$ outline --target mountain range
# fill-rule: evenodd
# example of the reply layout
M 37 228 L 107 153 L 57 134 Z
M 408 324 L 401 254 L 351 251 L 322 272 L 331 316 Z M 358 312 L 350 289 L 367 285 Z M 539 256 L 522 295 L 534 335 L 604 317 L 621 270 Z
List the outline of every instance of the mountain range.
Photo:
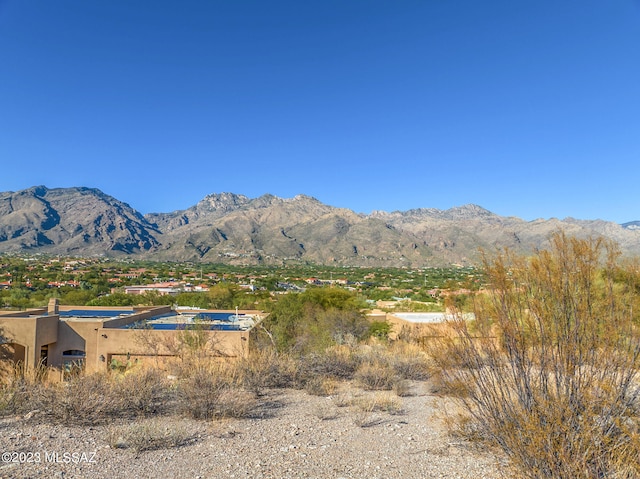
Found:
M 82 256 L 104 255 L 116 257 L 131 256 L 142 259 L 240 264 L 279 264 L 306 262 L 331 265 L 412 267 L 475 264 L 481 248 L 489 252 L 505 246 L 523 254 L 545 246 L 551 233 L 560 229 L 574 236 L 603 236 L 617 242 L 625 254 L 640 255 L 640 221 L 622 225 L 601 220 L 543 219 L 528 221 L 515 217 L 499 216 L 477 205 L 466 205 L 445 210 L 426 208 L 390 212 L 375 211 L 368 215 L 327 205 L 309 196 L 301 195 L 286 199 L 267 194 L 254 199 L 231 193 L 210 194 L 189 209 L 166 213 L 141 214 L 129 205 L 91 187 L 52 188 L 38 186 L 20 191 L 0 193 L 0 253 L 39 253 Z

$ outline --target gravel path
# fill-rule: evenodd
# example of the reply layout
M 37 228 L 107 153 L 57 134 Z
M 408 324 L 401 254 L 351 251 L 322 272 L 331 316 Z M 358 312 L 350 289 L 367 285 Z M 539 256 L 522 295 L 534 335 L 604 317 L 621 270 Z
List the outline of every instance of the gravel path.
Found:
M 329 397 L 312 396 L 297 390 L 274 390 L 262 397 L 262 405 L 251 418 L 209 422 L 188 420 L 181 418 L 162 418 L 162 427 L 170 434 L 179 431 L 184 441 L 177 447 L 137 452 L 132 447 L 120 448 L 124 440 L 117 436 L 123 431 L 143 425 L 145 421 L 132 424 L 115 424 L 90 428 L 56 426 L 38 423 L 34 418 L 6 418 L 0 421 L 0 449 L 4 454 L 0 469 L 0 478 L 254 478 L 258 479 L 313 478 L 421 479 L 426 478 L 500 478 L 509 476 L 496 457 L 450 437 L 440 419 L 446 399 L 427 394 L 424 383 L 412 383 L 412 396 L 398 398 L 389 393 L 372 393 L 350 389 Z M 361 404 L 388 404 L 373 411 Z M 9 458 L 28 463 L 7 462 L 7 453 L 17 452 Z M 155 420 L 150 423 L 157 426 L 161 421 Z

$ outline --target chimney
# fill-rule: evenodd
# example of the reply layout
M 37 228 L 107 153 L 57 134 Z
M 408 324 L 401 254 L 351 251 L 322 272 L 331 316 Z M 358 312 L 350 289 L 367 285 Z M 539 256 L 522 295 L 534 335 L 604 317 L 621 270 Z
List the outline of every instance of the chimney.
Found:
M 59 314 L 59 302 L 58 298 L 52 298 L 49 300 L 48 307 L 48 314 L 51 315 L 55 315 Z

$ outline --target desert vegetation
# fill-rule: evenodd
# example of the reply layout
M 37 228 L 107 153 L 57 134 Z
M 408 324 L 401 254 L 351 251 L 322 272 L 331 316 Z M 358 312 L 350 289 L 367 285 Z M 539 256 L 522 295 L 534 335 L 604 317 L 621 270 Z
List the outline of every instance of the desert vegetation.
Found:
M 484 268 L 489 281 L 489 294 L 475 298 L 475 320 L 472 324 L 460 319 L 451 322 L 455 333 L 431 345 L 432 357 L 436 360 L 445 392 L 456 395 L 466 412 L 458 423 L 459 428 L 497 447 L 511 460 L 521 478 L 576 478 L 639 477 L 640 432 L 638 367 L 640 340 L 637 327 L 638 271 L 634 264 L 622 264 L 615 244 L 598 239 L 575 239 L 559 233 L 552 238 L 551 248 L 528 258 L 513 255 L 507 252 L 485 259 Z
M 250 356 L 236 359 L 221 358 L 211 354 L 216 345 L 201 339 L 196 330 L 185 334 L 173 346 L 178 353 L 174 358 L 133 365 L 116 365 L 101 373 L 73 375 L 64 383 L 49 381 L 45 368 L 25 371 L 18 366 L 3 375 L 0 390 L 0 414 L 19 414 L 30 420 L 88 426 L 109 425 L 109 442 L 114 449 L 130 449 L 137 452 L 181 446 L 193 440 L 185 430 L 162 423 L 167 416 L 211 422 L 229 418 L 257 418 L 268 413 L 274 391 L 291 388 L 332 399 L 314 411 L 323 422 L 347 413 L 355 426 L 366 428 L 377 425 L 380 415 L 403 415 L 403 398 L 412 394 L 418 381 L 432 393 L 458 405 L 457 414 L 445 415 L 452 433 L 508 459 L 510 478 L 631 478 L 640 476 L 640 385 L 637 374 L 640 357 L 638 322 L 640 279 L 638 263 L 621 258 L 615 244 L 599 239 L 577 239 L 558 233 L 551 238 L 550 247 L 527 258 L 507 251 L 484 257 L 482 287 L 464 288 L 463 297 L 447 297 L 452 319 L 428 340 L 407 332 L 390 341 L 388 324 L 368 320 L 364 313 L 367 303 L 360 293 L 329 285 L 280 295 L 268 304 L 270 316 L 252 331 Z
M 245 418 L 258 416 L 269 401 L 269 391 L 281 388 L 302 389 L 313 395 L 328 396 L 335 394 L 345 385 L 352 382 L 360 391 L 384 391 L 399 403 L 401 396 L 408 394 L 405 380 L 427 375 L 427 356 L 418 347 L 404 346 L 411 352 L 396 357 L 397 347 L 391 347 L 378 337 L 372 337 L 369 323 L 360 309 L 362 305 L 356 295 L 339 289 L 326 288 L 287 297 L 269 320 L 253 333 L 256 346 L 248 358 L 229 359 L 215 354 L 215 338 L 204 338 L 197 329 L 185 331 L 171 346 L 176 354 L 172 358 L 159 361 L 151 355 L 146 362 L 120 364 L 113 363 L 106 372 L 72 374 L 63 382 L 51 380 L 50 371 L 45 368 L 25 370 L 18 365 L 3 376 L 0 391 L 0 413 L 22 416 L 49 423 L 88 426 L 113 425 L 113 447 L 143 450 L 180 444 L 190 439 L 180 431 L 164 431 L 163 436 L 156 420 L 166 416 L 179 416 L 208 421 L 230 418 Z M 360 415 L 366 407 L 354 402 L 349 410 Z M 378 404 L 380 399 L 372 400 L 376 405 L 368 412 L 388 410 Z M 148 434 L 150 443 L 146 446 L 136 434 Z M 145 425 L 135 428 L 129 424 L 133 421 Z M 140 340 L 149 340 L 141 329 Z M 394 411 L 402 409 L 396 404 Z
M 266 309 L 282 295 L 330 286 L 354 292 L 361 301 L 400 301 L 401 310 L 442 310 L 441 291 L 472 290 L 479 288 L 481 278 L 477 270 L 471 267 L 421 268 L 412 270 L 388 268 L 329 267 L 317 264 L 276 266 L 232 266 L 221 264 L 206 264 L 108 260 L 110 259 L 13 256 L 0 254 L 0 308 L 16 309 L 44 307 L 50 298 L 58 298 L 62 305 L 89 306 L 177 305 L 221 309 Z M 139 295 L 125 294 L 125 286 L 146 285 L 159 282 L 171 282 L 184 289 L 173 295 L 161 295 L 153 290 Z M 188 285 L 204 287 L 202 291 L 191 291 Z

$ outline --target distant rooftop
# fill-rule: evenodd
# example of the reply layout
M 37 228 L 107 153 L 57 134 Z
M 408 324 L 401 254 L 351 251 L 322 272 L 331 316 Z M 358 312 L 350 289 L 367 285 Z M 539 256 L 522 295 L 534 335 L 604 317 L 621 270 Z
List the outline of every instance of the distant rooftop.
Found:
M 409 322 L 416 323 L 441 323 L 454 318 L 452 315 L 442 312 L 423 312 L 419 313 L 407 312 L 405 313 L 391 313 L 392 315 Z M 467 313 L 463 315 L 464 319 L 473 319 L 473 314 Z
M 135 313 L 134 309 L 129 308 L 127 309 L 99 310 L 89 309 L 82 309 L 60 310 L 59 313 L 60 319 L 67 321 L 82 321 L 91 320 L 100 321 L 131 315 Z
M 59 315 L 62 317 L 70 317 L 93 318 L 104 318 L 117 317 L 121 315 L 128 315 L 134 313 L 133 309 L 103 310 L 95 310 L 75 309 L 70 310 L 60 310 Z
M 174 312 L 153 317 L 143 321 L 125 325 L 123 328 L 143 329 L 148 328 L 152 329 L 165 330 L 188 329 L 196 327 L 211 330 L 247 330 L 252 328 L 256 324 L 256 319 L 253 315 L 237 314 L 229 312 L 195 312 Z

